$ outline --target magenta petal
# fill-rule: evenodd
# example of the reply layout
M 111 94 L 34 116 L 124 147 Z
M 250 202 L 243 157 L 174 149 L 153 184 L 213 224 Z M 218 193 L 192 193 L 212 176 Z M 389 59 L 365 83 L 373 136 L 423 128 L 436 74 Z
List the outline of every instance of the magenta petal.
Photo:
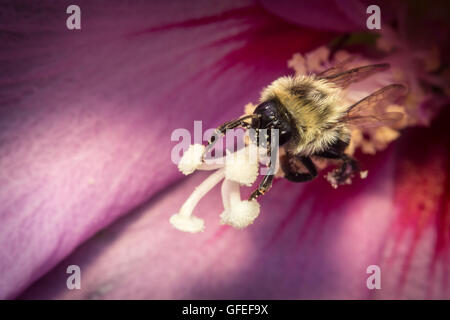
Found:
M 296 1 L 284 0 L 280 1 L 260 0 L 261 3 L 267 10 L 289 22 L 322 30 L 326 30 L 344 32 L 360 30 L 366 27 L 366 7 L 360 1 L 356 0 L 345 1 L 325 0 L 304 1 L 302 0 Z
M 0 142 L 0 204 L 0 298 L 13 297 L 55 265 L 79 244 L 124 213 L 129 211 L 181 176 L 170 160 L 171 132 L 177 128 L 192 129 L 193 120 L 203 120 L 204 129 L 216 126 L 226 119 L 240 115 L 246 102 L 256 101 L 261 88 L 278 76 L 287 73 L 286 60 L 296 51 L 307 51 L 329 39 L 328 35 L 294 28 L 247 2 L 218 5 L 209 1 L 190 3 L 139 2 L 133 6 L 122 3 L 112 5 L 107 1 L 77 1 L 82 11 L 82 31 L 68 31 L 65 27 L 65 3 L 47 5 L 16 2 L 3 8 L 2 25 L 6 31 L 2 39 L 0 86 Z M 152 243 L 152 235 L 146 240 Z
M 196 209 L 196 215 L 205 219 L 206 232 L 198 234 L 186 234 L 173 229 L 168 222 L 168 217 L 178 210 L 185 198 L 207 174 L 199 173 L 154 199 L 150 204 L 123 218 L 84 244 L 45 277 L 30 288 L 21 298 L 82 299 L 254 299 L 312 299 L 418 298 L 429 297 L 426 288 L 430 283 L 427 273 L 431 251 L 428 244 L 435 239 L 432 232 L 425 236 L 414 260 L 414 271 L 409 275 L 408 291 L 398 296 L 398 279 L 404 271 L 400 262 L 405 255 L 400 249 L 392 262 L 385 262 L 391 238 L 392 223 L 396 220 L 393 200 L 394 182 L 393 170 L 398 154 L 390 151 L 364 160 L 370 174 L 366 180 L 356 179 L 353 185 L 334 189 L 321 178 L 303 185 L 277 180 L 272 190 L 261 199 L 262 211 L 255 224 L 241 231 L 219 225 L 219 215 L 221 211 L 220 188 L 216 188 Z M 82 274 L 82 290 L 67 290 L 65 269 L 72 264 L 80 265 Z M 382 290 L 367 289 L 367 268 L 371 265 L 380 265 L 382 272 Z M 433 292 L 431 297 L 448 298 L 448 291 Z M 435 278 L 433 283 L 439 283 L 440 278 Z

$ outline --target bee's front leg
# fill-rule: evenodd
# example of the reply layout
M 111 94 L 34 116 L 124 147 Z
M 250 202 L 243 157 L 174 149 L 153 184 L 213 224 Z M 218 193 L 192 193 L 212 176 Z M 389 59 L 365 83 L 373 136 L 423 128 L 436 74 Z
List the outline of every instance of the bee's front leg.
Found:
M 264 177 L 260 183 L 258 188 L 253 192 L 252 193 L 249 198 L 249 201 L 253 200 L 264 194 L 271 188 L 276 170 L 276 163 L 278 155 L 278 148 L 273 149 L 272 151 L 272 146 L 270 138 L 267 142 L 268 146 L 268 153 L 270 157 L 270 160 L 268 165 L 269 167 L 267 174 Z
M 273 182 L 274 176 L 273 172 L 272 174 L 269 174 L 265 175 L 258 188 L 253 192 L 249 198 L 249 201 L 253 200 L 266 193 L 271 187 Z
M 254 118 L 257 116 L 253 115 L 247 115 L 235 120 L 230 121 L 223 124 L 217 128 L 216 129 L 214 133 L 209 140 L 202 157 L 203 160 L 205 156 L 205 155 L 211 150 L 220 137 L 224 135 L 226 131 L 227 130 L 236 129 L 234 128 L 241 127 L 247 129 L 251 128 L 251 124 L 247 123 L 245 120 Z

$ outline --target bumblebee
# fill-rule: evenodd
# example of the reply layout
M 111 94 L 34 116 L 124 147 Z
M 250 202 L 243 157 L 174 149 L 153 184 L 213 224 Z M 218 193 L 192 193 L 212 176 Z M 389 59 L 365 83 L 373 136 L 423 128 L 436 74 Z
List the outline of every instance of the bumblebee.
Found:
M 389 69 L 389 64 L 375 64 L 344 70 L 348 60 L 344 62 L 318 74 L 292 77 L 288 76 L 277 79 L 262 91 L 260 103 L 251 114 L 226 123 L 217 128 L 206 149 L 205 153 L 210 150 L 219 137 L 224 134 L 227 130 L 239 127 L 258 131 L 274 129 L 278 130 L 279 146 L 284 149 L 284 154 L 280 159 L 280 164 L 286 179 L 293 182 L 305 182 L 314 179 L 317 175 L 317 170 L 310 157 L 317 157 L 338 160 L 341 164 L 334 174 L 334 179 L 337 184 L 345 184 L 359 169 L 358 161 L 344 152 L 350 142 L 351 136 L 351 126 L 366 127 L 374 127 L 391 124 L 400 120 L 404 114 L 397 112 L 387 112 L 386 107 L 405 94 L 406 88 L 400 84 L 392 84 L 384 87 L 350 106 L 346 106 L 343 102 L 343 89 L 355 82 L 361 81 L 374 74 Z M 261 181 L 258 188 L 251 194 L 249 200 L 255 199 L 269 190 L 272 184 L 275 174 L 274 169 L 268 172 Z M 265 134 L 265 139 L 270 151 L 270 135 Z M 300 170 L 299 162 L 307 169 Z

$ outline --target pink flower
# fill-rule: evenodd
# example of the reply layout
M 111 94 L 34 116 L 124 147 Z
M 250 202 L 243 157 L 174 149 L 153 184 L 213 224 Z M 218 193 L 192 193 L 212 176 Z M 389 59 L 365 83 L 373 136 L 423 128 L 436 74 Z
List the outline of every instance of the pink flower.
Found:
M 171 133 L 176 128 L 192 129 L 193 120 L 202 120 L 206 129 L 242 114 L 244 104 L 257 101 L 260 89 L 278 77 L 292 72 L 286 65 L 294 53 L 307 53 L 329 42 L 338 32 L 356 30 L 351 16 L 331 31 L 295 26 L 292 22 L 316 27 L 307 20 L 294 21 L 264 2 L 238 1 L 231 3 L 200 1 L 193 4 L 142 2 L 134 4 L 78 1 L 82 14 L 82 31 L 70 31 L 65 28 L 65 4 L 32 4 L 14 1 L 3 6 L 0 76 L 0 183 L 0 297 L 5 298 L 181 298 L 437 298 L 448 298 L 448 198 L 448 142 L 444 125 L 450 114 L 445 110 L 430 127 L 408 129 L 384 151 L 371 156 L 356 154 L 369 171 L 368 178 L 335 190 L 322 178 L 304 185 L 295 185 L 279 178 L 270 193 L 261 198 L 261 214 L 252 226 L 243 231 L 221 226 L 217 218 L 220 191 L 215 189 L 196 209 L 196 215 L 203 218 L 208 227 L 202 234 L 185 234 L 173 229 L 168 222 L 197 184 L 206 177 L 202 172 L 184 179 L 170 159 Z M 303 13 L 314 21 L 324 12 L 324 29 L 331 29 L 338 8 L 322 10 L 329 2 L 315 1 L 320 10 L 304 7 Z M 67 266 L 79 265 L 82 273 L 82 290 L 67 290 Z M 380 265 L 382 272 L 382 290 L 367 290 L 368 265 Z

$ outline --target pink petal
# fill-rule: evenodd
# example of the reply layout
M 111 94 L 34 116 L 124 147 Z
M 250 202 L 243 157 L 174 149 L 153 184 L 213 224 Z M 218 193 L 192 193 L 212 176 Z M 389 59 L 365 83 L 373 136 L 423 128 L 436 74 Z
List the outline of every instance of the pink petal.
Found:
M 368 18 L 371 14 L 367 14 L 367 8 L 371 5 L 375 4 L 380 7 L 382 26 L 391 22 L 407 11 L 406 6 L 404 2 L 399 1 L 395 2 L 382 0 L 375 3 L 369 0 L 316 0 L 312 1 L 304 0 L 298 0 L 294 1 L 288 0 L 275 1 L 265 0 L 259 0 L 264 8 L 285 20 L 301 26 L 305 26 L 321 30 L 335 31 L 339 32 L 368 31 L 366 23 Z M 433 18 L 437 16 L 436 12 L 435 14 L 431 14 Z M 383 32 L 383 26 L 380 31 Z
M 361 157 L 362 165 L 370 170 L 366 180 L 356 179 L 353 184 L 333 190 L 322 177 L 306 184 L 293 184 L 283 180 L 277 180 L 272 190 L 261 199 L 262 211 L 255 224 L 244 230 L 237 230 L 219 225 L 220 203 L 220 191 L 217 187 L 208 198 L 201 201 L 195 215 L 205 219 L 206 232 L 194 235 L 182 233 L 172 228 L 167 221 L 169 216 L 177 211 L 188 194 L 205 177 L 205 173 L 196 174 L 175 187 L 169 188 L 149 203 L 123 218 L 91 239 L 24 294 L 21 298 L 82 299 L 195 299 L 281 299 L 314 298 L 327 299 L 406 298 L 450 298 L 450 292 L 441 286 L 442 276 L 431 277 L 428 272 L 437 230 L 431 226 L 422 234 L 412 258 L 408 251 L 396 250 L 394 256 L 389 256 L 393 245 L 402 248 L 408 247 L 408 238 L 396 243 L 392 232 L 398 224 L 397 198 L 398 187 L 397 166 L 407 159 L 403 153 L 397 152 L 399 143 L 414 148 L 414 141 L 402 139 L 383 153 L 372 157 Z M 80 265 L 82 274 L 82 290 L 67 290 L 65 269 L 72 264 Z M 371 265 L 380 265 L 382 290 L 369 290 L 366 285 L 368 275 L 365 270 Z M 413 270 L 405 270 L 402 263 L 408 258 Z M 439 271 L 448 269 L 448 263 L 439 266 Z M 399 286 L 399 280 L 406 276 L 407 282 Z M 435 137 L 432 130 L 430 138 Z
M 260 0 L 261 4 L 269 11 L 289 22 L 322 30 L 328 30 L 342 32 L 361 30 L 366 27 L 366 7 L 359 0 L 341 1 L 329 0 L 301 1 L 294 1 L 284 0 L 280 1 Z
M 65 28 L 66 3 L 41 4 L 16 2 L 2 8 L 2 41 L 0 83 L 0 142 L 0 185 L 0 220 L 0 298 L 15 296 L 53 267 L 79 244 L 123 214 L 138 206 L 181 177 L 170 160 L 171 132 L 177 128 L 192 129 L 193 120 L 202 120 L 205 129 L 241 114 L 245 103 L 256 101 L 261 88 L 278 76 L 287 73 L 286 61 L 295 51 L 306 51 L 329 40 L 329 35 L 295 28 L 268 14 L 258 7 L 245 1 L 218 5 L 209 1 L 186 3 L 140 2 L 132 6 L 125 3 L 112 5 L 106 1 L 77 1 L 82 11 L 82 31 L 70 31 Z M 157 234 L 145 233 L 147 242 L 159 241 Z M 165 218 L 166 211 L 158 211 Z
M 424 128 L 412 130 L 406 138 L 415 144 L 402 143 L 398 152 L 403 155 L 396 164 L 395 177 L 395 189 L 394 198 L 397 214 L 386 242 L 393 244 L 386 262 L 388 266 L 397 265 L 401 271 L 397 274 L 390 274 L 391 280 L 398 283 L 399 291 L 408 293 L 414 289 L 411 283 L 414 279 L 427 279 L 422 282 L 424 294 L 431 296 L 437 292 L 446 292 L 441 298 L 450 298 L 450 169 L 450 155 L 448 146 L 450 142 L 447 128 L 450 115 L 447 104 L 447 110 L 439 114 L 430 129 Z M 426 268 L 421 267 L 416 261 L 427 261 Z M 395 257 L 399 255 L 405 256 L 400 265 Z M 417 274 L 414 278 L 410 274 Z

